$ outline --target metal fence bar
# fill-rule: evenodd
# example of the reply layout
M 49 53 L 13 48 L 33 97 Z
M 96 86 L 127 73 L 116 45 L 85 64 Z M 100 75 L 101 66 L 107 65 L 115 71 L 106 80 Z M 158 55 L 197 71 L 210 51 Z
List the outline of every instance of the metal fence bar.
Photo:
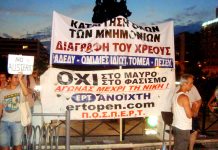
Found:
M 66 150 L 70 150 L 70 112 L 68 109 L 66 112 Z
M 23 149 L 29 150 L 42 149 L 43 146 L 43 149 L 58 149 L 59 143 L 58 145 L 59 139 L 58 139 L 59 134 L 58 129 L 59 131 L 59 127 L 54 127 L 42 125 L 41 128 L 39 125 L 35 126 L 31 126 L 33 125 L 24 128 L 23 145 Z M 61 116 L 65 116 L 66 120 L 66 149 L 69 150 L 70 150 L 70 111 L 66 111 L 66 113 L 32 113 L 32 116 L 54 116 L 58 117 Z M 36 144 L 36 137 L 38 141 Z M 47 140 L 49 140 L 49 146 Z M 37 134 L 38 132 L 38 136 L 36 136 Z

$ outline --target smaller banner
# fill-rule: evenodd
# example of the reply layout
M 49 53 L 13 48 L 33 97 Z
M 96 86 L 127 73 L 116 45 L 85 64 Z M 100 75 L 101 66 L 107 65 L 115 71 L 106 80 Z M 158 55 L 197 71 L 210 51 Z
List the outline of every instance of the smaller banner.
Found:
M 24 75 L 28 75 L 32 74 L 34 62 L 34 56 L 30 56 L 16 55 L 9 54 L 8 57 L 8 73 L 11 74 L 16 74 L 23 73 Z

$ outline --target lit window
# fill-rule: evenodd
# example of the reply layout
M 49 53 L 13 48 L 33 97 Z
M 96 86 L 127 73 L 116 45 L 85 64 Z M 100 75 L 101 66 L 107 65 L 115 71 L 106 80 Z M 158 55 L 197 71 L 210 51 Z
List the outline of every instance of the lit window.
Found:
M 28 45 L 24 45 L 23 44 L 22 49 L 28 49 Z

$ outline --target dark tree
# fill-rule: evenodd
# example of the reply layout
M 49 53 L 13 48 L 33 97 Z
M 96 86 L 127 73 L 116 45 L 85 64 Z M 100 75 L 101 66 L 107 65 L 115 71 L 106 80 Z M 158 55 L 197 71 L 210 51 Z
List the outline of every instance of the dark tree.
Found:
M 131 14 L 131 13 L 127 8 L 126 4 L 126 0 L 96 0 L 96 5 L 93 10 L 94 12 L 92 19 L 93 23 L 101 23 L 111 19 L 120 15 L 126 18 L 130 16 Z

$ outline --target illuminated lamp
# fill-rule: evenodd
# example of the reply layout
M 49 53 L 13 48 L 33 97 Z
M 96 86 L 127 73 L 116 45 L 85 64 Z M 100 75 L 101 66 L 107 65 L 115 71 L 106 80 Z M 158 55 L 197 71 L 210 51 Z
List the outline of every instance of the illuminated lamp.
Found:
M 154 127 L 157 126 L 158 121 L 158 117 L 156 116 L 150 116 L 147 118 L 147 122 L 150 127 Z

